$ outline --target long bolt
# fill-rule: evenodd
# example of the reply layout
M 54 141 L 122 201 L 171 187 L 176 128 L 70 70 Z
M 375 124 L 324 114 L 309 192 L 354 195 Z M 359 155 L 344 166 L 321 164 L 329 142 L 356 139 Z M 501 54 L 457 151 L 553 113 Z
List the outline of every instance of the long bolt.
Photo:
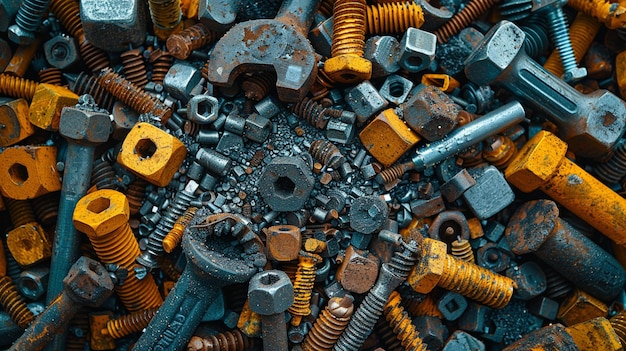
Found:
M 584 78 L 586 76 L 587 72 L 585 68 L 579 68 L 577 65 L 568 30 L 563 10 L 560 8 L 553 8 L 546 13 L 549 23 L 550 35 L 554 45 L 557 49 L 564 69 L 563 80 L 570 82 Z

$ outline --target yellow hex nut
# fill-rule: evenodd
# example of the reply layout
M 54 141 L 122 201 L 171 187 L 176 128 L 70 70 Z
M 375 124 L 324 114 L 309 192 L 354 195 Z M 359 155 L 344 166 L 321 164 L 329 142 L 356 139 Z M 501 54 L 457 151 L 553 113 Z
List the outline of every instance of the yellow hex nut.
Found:
M 598 317 L 566 328 L 566 332 L 571 336 L 579 350 L 584 351 L 619 351 L 623 349 L 620 341 L 615 331 L 608 320 L 603 317 Z
M 160 129 L 148 123 L 142 122 L 135 125 L 128 134 L 124 140 L 122 147 L 117 158 L 117 162 L 145 180 L 160 187 L 166 186 L 172 179 L 174 175 L 178 170 L 185 158 L 187 151 L 183 143 L 175 137 Z
M 23 267 L 31 266 L 50 258 L 51 254 L 51 244 L 46 233 L 40 224 L 35 222 L 31 222 L 20 226 L 10 231 L 7 235 L 7 247 L 18 264 Z
M 48 193 L 60 190 L 61 186 L 60 175 L 56 168 L 57 156 L 57 148 L 50 146 L 18 146 L 5 149 L 0 155 L 0 191 L 4 197 L 19 200 L 23 200 L 35 198 Z
M 4 147 L 16 144 L 35 133 L 35 129 L 29 120 L 29 107 L 28 102 L 24 99 L 14 99 L 0 104 L 0 123 L 3 127 L 0 131 L 0 146 Z
M 129 205 L 125 195 L 119 192 L 108 189 L 103 189 L 89 194 L 81 198 L 77 204 L 73 216 L 73 222 L 76 229 L 88 235 L 96 237 L 110 234 L 110 233 L 127 223 L 130 215 Z
M 351 84 L 370 79 L 372 71 L 372 63 L 368 60 L 357 55 L 350 55 L 346 54 L 333 57 L 326 60 L 324 64 L 324 70 L 328 77 L 335 82 L 345 84 Z
M 561 303 L 557 317 L 564 325 L 569 326 L 586 321 L 592 318 L 601 317 L 606 317 L 608 313 L 608 308 L 606 304 L 583 291 L 579 289 L 575 289 L 571 295 L 566 298 L 566 300 Z
M 63 87 L 44 83 L 45 84 L 39 84 L 36 90 L 30 106 L 30 122 L 34 125 L 42 129 L 52 131 L 58 131 L 60 119 L 61 111 L 64 107 L 76 105 L 79 97 L 75 93 L 68 89 Z
M 374 158 L 386 167 L 390 166 L 394 163 L 408 150 L 421 140 L 419 136 L 408 127 L 397 115 L 393 109 L 387 109 L 381 113 L 360 132 L 359 137 L 362 143 Z
M 423 293 L 425 294 L 430 292 L 436 287 L 444 272 L 445 260 L 447 253 L 447 245 L 443 242 L 435 240 L 427 240 L 423 242 L 422 252 L 427 253 L 421 259 L 424 264 L 414 266 L 413 270 L 407 279 L 407 281 L 416 292 Z

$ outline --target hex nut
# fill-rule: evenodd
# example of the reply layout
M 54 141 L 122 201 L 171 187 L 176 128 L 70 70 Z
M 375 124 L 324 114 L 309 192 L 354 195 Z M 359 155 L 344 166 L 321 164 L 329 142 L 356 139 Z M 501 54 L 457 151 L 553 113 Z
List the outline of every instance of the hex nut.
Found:
M 444 266 L 447 255 L 447 245 L 443 242 L 431 239 L 425 239 L 422 245 L 421 262 L 416 265 L 408 276 L 407 281 L 413 289 L 417 292 L 426 294 L 433 290 L 437 285 L 443 273 Z
M 345 95 L 345 101 L 356 114 L 359 123 L 364 123 L 371 117 L 384 109 L 388 106 L 388 101 L 384 99 L 370 81 L 363 81 L 348 91 Z
M 29 120 L 29 103 L 24 99 L 15 99 L 0 103 L 0 123 L 3 127 L 0 131 L 0 147 L 4 147 L 13 145 L 21 141 L 35 133 L 35 129 Z
M 184 101 L 188 100 L 194 87 L 198 85 L 202 77 L 200 70 L 186 63 L 176 63 L 171 66 L 164 78 L 163 83 L 164 89 L 175 98 Z
M 474 186 L 465 191 L 462 196 L 472 212 L 480 219 L 486 219 L 491 217 L 511 204 L 515 198 L 513 191 L 501 172 L 494 165 L 487 165 L 489 166 L 477 167 L 470 169 L 470 173 L 477 183 Z
M 484 245 L 477 250 L 476 251 L 476 264 L 480 266 L 495 272 L 501 272 L 508 268 L 510 264 L 511 259 L 509 255 L 498 248 L 496 243 L 491 242 Z
M 429 141 L 435 141 L 441 139 L 457 126 L 458 122 L 458 116 L 460 108 L 450 97 L 438 88 L 433 86 L 425 86 L 410 98 L 406 103 L 401 106 L 402 114 L 407 125 L 413 130 Z
M 389 36 L 375 36 L 368 39 L 366 42 L 363 56 L 372 63 L 372 79 L 382 77 L 388 76 L 400 70 L 400 67 L 398 63 L 398 54 L 400 50 L 400 44 L 395 37 Z
M 117 162 L 138 176 L 157 186 L 164 187 L 170 182 L 186 157 L 187 151 L 185 146 L 180 140 L 166 132 L 148 123 L 142 122 L 136 124 L 127 135 L 123 142 L 122 147 L 117 157 Z
M 410 80 L 398 75 L 389 75 L 386 79 L 380 89 L 379 92 L 385 99 L 392 103 L 396 105 L 400 105 L 404 103 L 410 92 L 413 87 L 413 82 Z
M 386 202 L 377 196 L 362 196 L 354 200 L 350 209 L 349 215 L 350 217 L 350 225 L 352 229 L 360 233 L 367 234 L 371 234 L 380 230 L 387 220 L 388 212 L 388 207 Z
M 52 245 L 48 239 L 48 235 L 40 224 L 34 222 L 30 222 L 15 228 L 7 234 L 7 247 L 18 264 L 23 267 L 29 267 L 50 258 L 52 249 Z
M 370 290 L 376 281 L 378 275 L 380 262 L 378 258 L 366 251 L 356 249 L 350 245 L 346 250 L 341 262 L 336 271 L 336 279 L 345 290 L 355 293 L 362 294 Z
M 63 284 L 65 289 L 65 293 L 69 295 L 72 300 L 84 305 L 94 307 L 100 306 L 104 301 L 112 295 L 114 286 L 108 272 L 102 264 L 95 260 L 82 256 L 71 267 L 67 275 L 63 280 Z
M 73 215 L 73 222 L 76 229 L 91 237 L 106 236 L 127 223 L 130 215 L 128 200 L 125 195 L 117 191 L 109 189 L 101 189 L 88 194 L 80 199 L 76 205 Z
M 52 66 L 61 69 L 66 69 L 75 64 L 81 60 L 79 49 L 76 41 L 74 38 L 64 35 L 57 35 L 44 43 L 44 52 L 47 62 Z
M 428 229 L 429 237 L 447 243 L 448 245 L 457 240 L 458 238 L 468 240 L 470 239 L 470 232 L 466 217 L 459 211 L 447 210 L 438 214 L 432 222 Z
M 283 262 L 297 260 L 302 244 L 302 237 L 299 227 L 291 225 L 280 225 L 278 226 L 272 226 L 267 229 L 266 234 L 266 246 L 268 254 L 268 258 L 274 260 Z
M 366 150 L 378 161 L 386 167 L 390 166 L 394 163 L 407 151 L 422 139 L 409 128 L 406 125 L 392 109 L 387 109 L 381 113 L 360 132 L 359 137 Z
M 328 123 L 326 127 L 326 136 L 328 140 L 334 142 L 342 144 L 347 144 L 351 141 L 354 136 L 355 130 L 354 125 L 331 119 Z
M 248 301 L 251 310 L 261 315 L 270 315 L 282 313 L 292 305 L 294 298 L 294 292 L 293 285 L 286 273 L 278 270 L 269 270 L 258 273 L 250 279 L 248 290 Z
M 57 157 L 57 151 L 56 147 L 48 146 L 18 146 L 5 149 L 0 155 L 0 191 L 4 197 L 20 200 L 32 199 L 51 192 L 59 191 L 61 187 L 60 175 L 56 167 Z
M 608 312 L 608 306 L 601 301 L 580 289 L 576 289 L 562 301 L 558 313 L 557 318 L 566 325 L 570 326 L 579 323 L 581 323 L 593 318 L 602 317 L 606 316 Z
M 410 72 L 419 72 L 429 67 L 435 58 L 435 55 L 437 43 L 437 38 L 435 34 L 417 28 L 409 27 L 403 36 L 400 43 L 400 50 L 398 62 L 400 66 Z
M 16 282 L 16 287 L 21 295 L 33 301 L 36 301 L 46 293 L 46 289 L 49 273 L 48 267 L 38 267 L 22 271 Z
M 209 124 L 213 122 L 217 119 L 219 107 L 217 98 L 207 95 L 202 94 L 193 97 L 188 101 L 187 106 L 187 118 L 188 120 L 202 125 Z
M 106 142 L 109 138 L 112 126 L 110 117 L 106 113 L 90 111 L 72 107 L 64 107 L 61 111 L 59 126 L 59 132 L 62 136 L 79 144 L 97 144 Z
M 134 48 L 142 45 L 145 41 L 147 29 L 146 23 L 147 11 L 144 1 L 135 0 L 80 0 L 80 17 L 85 35 L 86 39 L 95 46 L 106 51 L 119 52 L 128 50 L 130 43 Z
M 260 190 L 261 196 L 265 202 L 272 210 L 282 212 L 289 212 L 298 210 L 302 208 L 309 197 L 315 182 L 311 171 L 311 167 L 301 158 L 296 156 L 290 157 L 279 157 L 272 160 L 265 168 L 258 182 L 258 187 Z
M 77 105 L 79 96 L 67 88 L 44 83 L 38 85 L 30 105 L 29 114 L 30 123 L 44 130 L 55 131 L 59 130 L 60 117 L 63 108 L 69 106 Z

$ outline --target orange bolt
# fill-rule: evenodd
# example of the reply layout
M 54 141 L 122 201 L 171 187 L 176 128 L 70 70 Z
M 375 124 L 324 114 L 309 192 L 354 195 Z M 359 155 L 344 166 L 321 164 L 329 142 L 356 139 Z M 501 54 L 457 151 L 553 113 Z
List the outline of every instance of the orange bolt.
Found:
M 605 0 L 571 0 L 567 2 L 568 6 L 573 8 L 580 12 L 584 13 L 593 17 L 605 24 L 606 27 L 610 29 L 618 29 L 626 27 L 626 8 L 622 3 Z
M 508 181 L 523 192 L 529 192 L 540 189 L 566 208 L 618 244 L 626 246 L 626 200 L 577 165 L 566 158 L 567 144 L 549 131 L 541 131 L 526 143 L 511 162 L 505 171 L 505 176 Z

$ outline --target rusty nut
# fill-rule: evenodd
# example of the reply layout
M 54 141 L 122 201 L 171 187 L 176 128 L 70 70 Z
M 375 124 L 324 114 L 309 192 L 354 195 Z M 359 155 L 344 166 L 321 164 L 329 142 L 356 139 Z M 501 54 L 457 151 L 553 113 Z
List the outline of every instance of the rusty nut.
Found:
M 450 97 L 438 88 L 433 86 L 425 86 L 410 98 L 406 103 L 402 105 L 402 114 L 407 125 L 413 130 L 429 141 L 433 141 L 440 140 L 453 129 L 458 123 L 458 115 L 460 108 Z
M 41 225 L 35 222 L 30 222 L 13 229 L 7 235 L 7 246 L 15 260 L 20 266 L 25 267 L 31 266 L 50 258 L 52 249 L 48 236 Z
M 91 237 L 96 237 L 106 235 L 112 232 L 123 225 L 128 221 L 130 214 L 129 205 L 126 196 L 118 191 L 107 189 L 101 189 L 88 194 L 80 199 L 75 208 L 73 215 L 73 222 L 76 229 Z
M 349 246 L 346 250 L 345 254 L 339 266 L 336 271 L 336 278 L 344 289 L 351 292 L 362 294 L 370 290 L 374 284 L 378 276 L 379 266 L 380 263 L 378 258 L 372 254 L 368 253 L 367 251 L 355 249 L 353 246 Z
M 20 200 L 32 199 L 51 192 L 59 191 L 61 187 L 60 175 L 56 168 L 57 156 L 57 148 L 50 146 L 19 146 L 5 149 L 0 155 L 0 191 L 4 197 Z
M 65 293 L 69 294 L 72 300 L 78 302 L 83 305 L 94 307 L 100 306 L 104 301 L 112 295 L 114 287 L 113 283 L 106 268 L 100 263 L 92 259 L 83 256 L 78 259 L 71 268 L 67 276 L 62 280 L 65 288 Z
M 268 258 L 278 261 L 292 261 L 297 259 L 302 245 L 302 238 L 300 230 L 298 227 L 291 225 L 280 225 L 278 226 L 273 226 L 267 229 L 266 234 L 266 245 L 268 253 Z

